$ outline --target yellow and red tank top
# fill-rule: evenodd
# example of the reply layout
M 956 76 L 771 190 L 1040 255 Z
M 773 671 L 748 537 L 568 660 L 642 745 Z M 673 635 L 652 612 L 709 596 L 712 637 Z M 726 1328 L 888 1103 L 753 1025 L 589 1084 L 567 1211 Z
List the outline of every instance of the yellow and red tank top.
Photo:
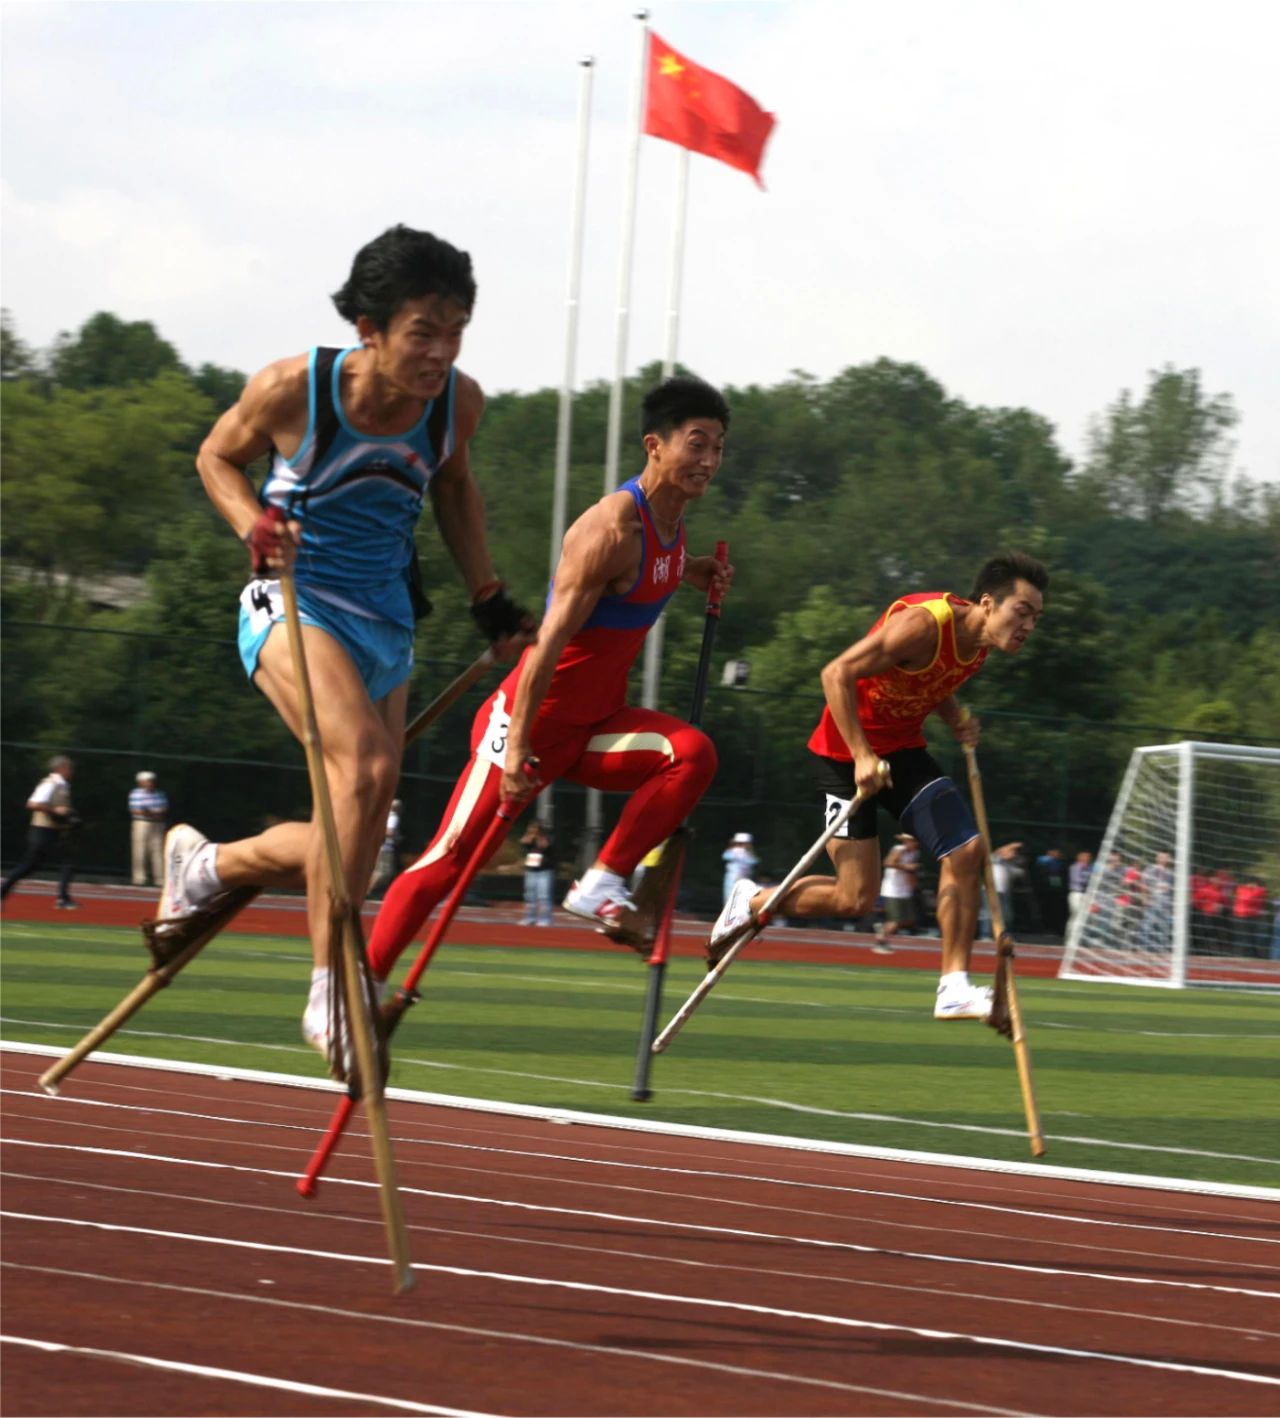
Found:
M 643 547 L 637 578 L 626 591 L 602 596 L 583 625 L 563 648 L 539 713 L 555 719 L 579 725 L 592 724 L 609 716 L 626 703 L 629 672 L 649 631 L 683 578 L 686 558 L 685 534 L 683 518 L 672 541 L 663 543 L 652 520 L 647 500 L 636 478 L 625 483 L 619 491 L 628 491 L 635 501 L 642 529 Z M 529 653 L 527 649 L 502 685 L 508 707 L 514 703 L 519 678 Z
M 929 665 L 916 671 L 897 666 L 880 675 L 859 679 L 856 686 L 858 719 L 872 749 L 882 755 L 902 749 L 925 746 L 923 722 L 934 709 L 981 668 L 989 651 L 983 647 L 967 660 L 959 655 L 956 643 L 955 614 L 972 604 L 949 592 L 936 591 L 910 594 L 895 600 L 877 620 L 868 633 L 881 629 L 892 616 L 909 607 L 922 606 L 934 617 L 938 631 L 936 651 Z M 840 761 L 851 761 L 852 754 L 827 707 L 807 744 L 814 753 Z

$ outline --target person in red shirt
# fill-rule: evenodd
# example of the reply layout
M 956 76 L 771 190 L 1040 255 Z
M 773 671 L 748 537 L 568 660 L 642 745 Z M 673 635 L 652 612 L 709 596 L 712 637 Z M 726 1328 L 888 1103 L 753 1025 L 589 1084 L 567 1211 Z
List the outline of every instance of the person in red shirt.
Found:
M 1269 894 L 1266 886 L 1259 878 L 1246 876 L 1236 888 L 1232 912 L 1234 927 L 1239 953 L 1263 958 L 1267 957 L 1266 918 L 1269 902 Z
M 942 934 L 941 977 L 934 1014 L 939 1019 L 987 1018 L 991 1007 L 991 990 L 971 985 L 967 973 L 977 922 L 983 847 L 969 806 L 926 749 L 924 719 L 937 712 L 960 743 L 976 744 L 981 725 L 960 708 L 954 692 L 980 670 L 990 649 L 1017 654 L 1038 622 L 1049 577 L 1044 565 L 1023 553 L 992 556 L 978 571 L 970 600 L 945 592 L 916 593 L 896 599 L 864 637 L 825 667 L 821 678 L 828 705 L 810 740 L 825 821 L 831 824 L 858 789 L 870 796 L 827 846 L 837 875 L 803 877 L 775 909 L 790 918 L 862 916 L 874 906 L 880 871 L 877 813 L 882 806 L 940 862 L 937 914 Z M 713 963 L 718 947 L 769 895 L 747 880 L 738 883 L 714 927 L 707 951 Z M 889 765 L 892 784 L 880 790 L 878 772 L 881 759 Z
M 613 832 L 563 903 L 564 909 L 594 922 L 608 934 L 634 906 L 626 880 L 643 858 L 680 825 L 708 786 L 718 763 L 707 735 L 676 717 L 626 704 L 628 673 L 663 606 L 683 581 L 705 592 L 715 580 L 726 590 L 734 572 L 711 557 L 686 555 L 684 517 L 687 506 L 703 496 L 721 462 L 730 413 L 722 394 L 701 380 L 677 376 L 647 394 L 641 415 L 646 468 L 620 489 L 603 497 L 568 529 L 538 639 L 474 717 L 471 755 L 431 844 L 389 889 L 370 937 L 368 956 L 374 977 L 385 979 L 402 951 L 458 878 L 504 799 L 527 803 L 542 786 L 559 778 L 630 795 Z

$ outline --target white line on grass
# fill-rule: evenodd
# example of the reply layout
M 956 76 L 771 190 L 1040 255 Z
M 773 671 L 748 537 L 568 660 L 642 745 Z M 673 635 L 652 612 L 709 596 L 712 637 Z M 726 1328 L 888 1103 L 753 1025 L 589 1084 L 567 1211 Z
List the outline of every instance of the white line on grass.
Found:
M 1007 1138 L 1024 1138 L 1026 1130 L 822 1107 L 762 1096 L 663 1086 L 664 1095 L 702 1098 L 735 1103 L 749 1103 L 782 1111 L 885 1125 L 915 1127 Z M 630 1094 L 631 1084 L 449 1062 L 397 1054 L 395 1061 L 398 1066 L 551 1083 Z M 1237 1161 L 1280 1167 L 1280 1157 L 1264 1157 L 1085 1136 L 1054 1134 L 1053 1141 L 1096 1147 L 1206 1159 Z M 214 1045 L 235 1050 L 260 1049 L 315 1058 L 309 1047 L 126 1028 L 117 1031 L 117 1038 L 147 1038 Z M 14 1023 L 34 1027 L 80 1031 L 84 1026 L 0 1016 L 0 1023 Z

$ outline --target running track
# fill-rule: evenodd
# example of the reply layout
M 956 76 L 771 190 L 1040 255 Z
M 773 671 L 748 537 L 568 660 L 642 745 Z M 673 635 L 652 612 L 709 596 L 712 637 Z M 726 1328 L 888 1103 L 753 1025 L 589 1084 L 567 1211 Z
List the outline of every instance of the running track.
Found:
M 393 1299 L 367 1139 L 357 1123 L 314 1201 L 302 1202 L 291 1187 L 331 1111 L 334 1094 L 299 1081 L 264 1082 L 90 1060 L 50 1099 L 33 1087 L 49 1057 L 12 1048 L 0 1058 L 6 1125 L 2 1152 L 4 1414 L 229 1414 L 794 1415 L 819 1414 L 1274 1414 L 1280 1407 L 1280 1194 L 1245 1188 L 1214 1195 L 1067 1177 L 1045 1168 L 1007 1174 L 754 1144 L 728 1135 L 670 1135 L 416 1102 L 393 1091 L 388 1107 L 418 1278 L 413 1292 Z

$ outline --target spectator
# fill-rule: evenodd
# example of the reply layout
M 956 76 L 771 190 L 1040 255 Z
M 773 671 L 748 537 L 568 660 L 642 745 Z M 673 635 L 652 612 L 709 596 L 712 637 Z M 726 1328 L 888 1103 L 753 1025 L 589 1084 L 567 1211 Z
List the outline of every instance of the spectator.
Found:
M 163 883 L 163 846 L 169 806 L 167 794 L 157 788 L 157 774 L 148 770 L 139 772 L 135 778 L 135 787 L 128 794 L 128 808 L 131 820 L 131 879 L 134 886 L 162 887 Z
M 1019 856 L 1022 846 L 1022 842 L 1011 842 L 994 850 L 992 857 L 993 877 L 1005 929 L 1013 932 L 1015 918 L 1014 891 L 1016 874 L 1021 870 Z
M 1170 854 L 1164 851 L 1156 852 L 1155 860 L 1141 872 L 1140 882 L 1143 908 L 1143 915 L 1139 944 L 1146 950 L 1157 950 L 1168 947 L 1172 938 L 1173 873 Z
M 1192 951 L 1199 953 L 1221 953 L 1223 946 L 1223 930 L 1221 922 L 1225 904 L 1221 887 L 1215 877 L 1202 869 L 1191 874 L 1189 885 L 1192 920 Z
M 1054 847 L 1046 850 L 1035 862 L 1035 881 L 1041 916 L 1045 929 L 1057 935 L 1064 934 L 1067 920 L 1067 866 L 1061 849 Z
M 741 832 L 734 835 L 728 847 L 722 855 L 725 866 L 722 893 L 726 903 L 735 885 L 739 880 L 751 878 L 759 860 L 754 851 L 752 833 Z
M 73 768 L 71 759 L 62 754 L 49 760 L 49 773 L 38 784 L 27 801 L 26 808 L 31 814 L 26 854 L 0 885 L 0 900 L 4 899 L 18 882 L 46 863 L 60 867 L 56 906 L 60 909 L 78 909 L 69 892 L 73 866 L 67 847 L 69 833 L 80 824 L 72 805 L 70 786 Z
M 1246 876 L 1236 888 L 1232 912 L 1237 948 L 1241 954 L 1262 959 L 1267 958 L 1270 903 L 1268 889 L 1257 876 Z
M 1077 852 L 1075 859 L 1068 870 L 1068 893 L 1067 897 L 1068 917 L 1068 925 L 1073 920 L 1083 904 L 1093 866 L 1093 854 L 1087 851 Z
M 553 838 L 549 831 L 540 822 L 534 821 L 520 839 L 526 850 L 524 861 L 524 915 L 521 925 L 546 927 L 552 924 L 553 902 L 557 872 Z
M 1235 945 L 1233 938 L 1234 908 L 1236 884 L 1230 873 L 1225 868 L 1219 868 L 1213 872 L 1212 883 L 1218 899 L 1221 904 L 1214 917 L 1214 924 L 1219 952 L 1223 954 L 1234 953 Z
M 369 896 L 377 895 L 384 891 L 399 872 L 399 844 L 402 833 L 401 822 L 402 800 L 394 799 L 390 805 L 384 833 L 384 838 L 376 859 L 374 872 L 370 883 Z
M 876 927 L 877 944 L 873 947 L 874 953 L 887 954 L 893 950 L 888 941 L 901 929 L 911 933 L 918 921 L 917 894 L 920 852 L 917 840 L 910 832 L 896 835 L 895 844 L 885 858 L 881 889 L 885 918 L 883 924 Z

